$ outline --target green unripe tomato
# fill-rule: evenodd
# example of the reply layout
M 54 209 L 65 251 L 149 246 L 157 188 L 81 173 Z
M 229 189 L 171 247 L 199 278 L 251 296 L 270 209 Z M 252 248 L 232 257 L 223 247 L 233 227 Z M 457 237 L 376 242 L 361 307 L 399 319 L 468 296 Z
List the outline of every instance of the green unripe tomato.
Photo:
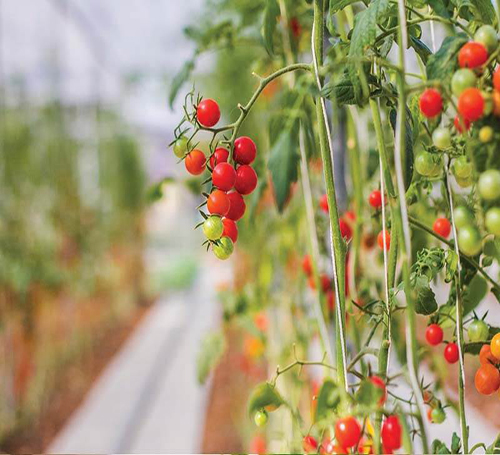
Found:
M 464 206 L 459 206 L 454 209 L 454 215 L 455 223 L 458 229 L 464 228 L 465 227 L 471 225 L 473 221 L 473 217 L 470 211 Z
M 500 207 L 493 207 L 488 210 L 485 217 L 485 223 L 487 231 L 492 234 L 496 236 L 500 236 Z
M 468 337 L 471 342 L 479 342 L 486 341 L 489 336 L 489 327 L 484 321 L 476 319 L 469 325 L 468 330 Z
M 484 45 L 488 52 L 491 53 L 497 49 L 498 43 L 498 37 L 495 29 L 490 25 L 482 25 L 476 32 L 474 36 L 474 41 L 478 42 Z
M 214 215 L 207 218 L 203 224 L 202 228 L 205 235 L 208 239 L 214 241 L 220 239 L 222 235 L 224 228 L 223 222 L 220 217 Z
M 441 170 L 442 166 L 442 158 L 440 155 L 434 154 L 424 151 L 419 154 L 415 160 L 415 168 L 419 174 L 428 177 L 434 177 L 438 176 Z
M 470 177 L 465 178 L 455 177 L 455 179 L 458 185 L 462 188 L 467 188 L 471 186 L 473 182 L 472 178 Z
M 477 82 L 477 78 L 474 72 L 470 69 L 466 68 L 463 68 L 456 71 L 452 77 L 451 86 L 453 94 L 458 97 L 464 90 L 471 87 L 475 87 Z
M 255 423 L 258 427 L 262 428 L 263 427 L 267 424 L 268 420 L 268 413 L 263 409 L 261 410 L 256 412 L 254 418 Z
M 462 179 L 468 179 L 472 174 L 472 165 L 465 156 L 461 156 L 454 160 L 452 167 L 452 171 L 455 177 Z
M 443 423 L 446 418 L 446 415 L 444 410 L 440 407 L 432 409 L 431 414 L 431 418 L 433 423 L 439 424 Z
M 218 259 L 225 260 L 230 257 L 234 250 L 234 245 L 232 241 L 229 237 L 222 237 L 218 242 L 220 243 L 213 246 L 213 251 L 215 255 Z
M 479 134 L 479 140 L 483 143 L 488 143 L 492 140 L 494 132 L 492 128 L 489 126 L 484 126 L 480 129 Z
M 188 143 L 188 138 L 184 136 L 182 136 L 174 143 L 173 150 L 175 155 L 179 158 L 183 158 L 185 155 L 187 151 Z
M 482 250 L 482 246 L 481 237 L 479 231 L 473 226 L 466 226 L 461 228 L 458 234 L 458 242 L 460 249 L 466 254 L 470 256 L 475 256 L 479 254 Z
M 438 148 L 442 150 L 449 148 L 451 145 L 451 134 L 448 128 L 438 128 L 436 129 L 435 129 L 432 135 L 433 144 Z
M 481 174 L 479 178 L 478 187 L 479 193 L 482 198 L 490 201 L 495 200 L 500 197 L 500 171 L 493 169 L 489 169 Z

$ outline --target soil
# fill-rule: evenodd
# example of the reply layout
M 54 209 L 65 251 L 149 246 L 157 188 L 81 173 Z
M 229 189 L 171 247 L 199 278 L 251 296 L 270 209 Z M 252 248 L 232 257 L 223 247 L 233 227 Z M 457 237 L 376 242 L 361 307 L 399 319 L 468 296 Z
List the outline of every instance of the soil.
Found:
M 103 371 L 109 362 L 132 333 L 149 309 L 149 306 L 142 305 L 138 307 L 131 317 L 117 325 L 108 326 L 95 335 L 95 342 L 92 348 L 65 368 L 60 376 L 52 394 L 47 400 L 47 404 L 35 421 L 30 421 L 21 429 L 6 437 L 0 447 L 0 452 L 11 453 L 44 453 L 56 435 L 61 430 L 68 419 L 83 401 L 93 384 Z

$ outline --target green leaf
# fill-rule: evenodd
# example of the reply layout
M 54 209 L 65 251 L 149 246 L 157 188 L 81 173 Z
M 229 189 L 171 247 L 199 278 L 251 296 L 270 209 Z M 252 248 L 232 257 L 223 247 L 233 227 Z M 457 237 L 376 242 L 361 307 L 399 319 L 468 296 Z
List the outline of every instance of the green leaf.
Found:
M 419 56 L 424 64 L 427 64 L 428 60 L 428 59 L 432 54 L 431 50 L 419 39 L 414 37 L 410 37 L 410 45 L 415 51 Z
M 355 399 L 357 404 L 362 405 L 369 407 L 375 406 L 379 402 L 383 395 L 382 389 L 374 384 L 370 380 L 365 379 L 361 383 L 355 395 Z
M 412 112 L 406 107 L 405 135 L 405 150 L 402 151 L 403 159 L 404 178 L 405 184 L 405 190 L 408 190 L 411 184 L 413 177 L 414 153 L 413 132 L 413 128 L 411 120 Z M 394 108 L 390 112 L 390 122 L 395 134 L 396 129 L 397 117 L 397 112 Z
M 496 24 L 497 20 L 494 8 L 491 0 L 452 0 L 452 2 L 456 7 L 459 13 L 459 16 L 469 21 L 474 19 L 479 22 L 492 25 Z
M 263 38 L 265 47 L 267 51 L 270 55 L 274 55 L 274 36 L 277 25 L 278 18 L 280 14 L 280 9 L 277 0 L 267 0 L 266 5 L 264 11 L 264 15 L 262 31 Z
M 486 453 L 489 454 L 500 454 L 500 433 L 496 438 L 492 445 L 488 447 Z
M 300 156 L 297 150 L 297 134 L 298 128 L 284 129 L 271 149 L 268 164 L 268 168 L 271 174 L 275 198 L 278 209 L 281 213 L 284 209 L 289 197 L 292 183 L 296 182 L 298 177 L 298 164 Z M 294 122 L 294 125 L 298 126 L 298 122 Z
M 415 304 L 415 309 L 416 313 L 424 315 L 429 315 L 434 313 L 438 308 L 437 302 L 434 293 L 430 287 L 430 283 L 427 281 L 427 284 L 422 284 L 420 283 L 427 280 L 423 279 L 416 281 L 420 284 L 416 287 L 417 296 Z
M 194 60 L 190 60 L 185 63 L 181 69 L 174 78 L 171 85 L 170 89 L 169 98 L 169 104 L 170 108 L 173 108 L 173 103 L 174 103 L 180 89 L 190 78 L 195 66 Z
M 468 37 L 465 34 L 461 33 L 456 35 L 447 37 L 443 42 L 439 50 L 434 54 L 429 57 L 427 64 L 426 72 L 428 80 L 440 80 L 443 82 L 451 78 L 453 74 L 458 67 L 457 55 L 461 47 L 468 41 Z
M 358 0 L 330 0 L 329 5 L 329 15 L 331 16 L 344 9 L 345 7 L 357 2 Z
M 463 296 L 464 308 L 464 315 L 468 314 L 475 309 L 486 295 L 488 290 L 487 284 L 484 278 L 480 275 L 476 274 L 469 284 Z
M 500 292 L 497 288 L 493 287 L 492 286 L 491 291 L 499 303 L 500 303 Z
M 208 334 L 203 340 L 197 359 L 197 379 L 200 384 L 204 383 L 212 369 L 217 365 L 226 349 L 226 343 L 224 335 L 220 332 L 214 332 Z
M 453 453 L 460 453 L 461 451 L 461 440 L 459 436 L 454 432 L 452 436 L 451 451 Z
M 389 0 L 373 0 L 369 5 L 367 9 L 355 15 L 355 20 L 352 34 L 350 47 L 348 56 L 354 59 L 362 57 L 366 55 L 366 49 L 374 44 L 377 36 L 377 24 L 384 16 L 390 8 L 390 4 Z M 360 65 L 351 63 L 349 66 L 349 75 L 354 88 L 354 92 L 357 103 L 361 105 L 361 96 L 360 77 L 367 77 L 359 74 Z
M 432 443 L 431 450 L 433 454 L 448 454 L 452 453 L 450 451 L 443 442 L 437 439 L 435 439 Z
M 314 421 L 317 422 L 326 418 L 331 415 L 332 412 L 335 412 L 341 400 L 341 394 L 336 383 L 330 379 L 325 379 L 317 398 L 317 405 L 316 407 Z
M 256 412 L 262 409 L 265 409 L 270 412 L 280 407 L 284 402 L 284 401 L 278 391 L 268 382 L 264 382 L 255 387 L 250 396 L 248 404 L 248 411 L 251 417 Z
M 447 4 L 442 0 L 428 0 L 429 5 L 434 11 L 437 15 L 447 19 L 451 18 L 450 12 L 448 11 Z

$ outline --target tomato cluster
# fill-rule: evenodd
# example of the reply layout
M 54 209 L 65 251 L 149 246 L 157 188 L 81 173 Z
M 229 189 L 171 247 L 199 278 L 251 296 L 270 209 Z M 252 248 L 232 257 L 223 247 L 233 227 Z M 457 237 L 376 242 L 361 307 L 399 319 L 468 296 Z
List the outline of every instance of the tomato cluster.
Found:
M 437 346 L 443 342 L 444 334 L 442 327 L 435 323 L 431 323 L 427 328 L 425 334 L 426 339 L 428 343 L 432 346 Z M 458 345 L 454 342 L 448 342 L 444 350 L 444 357 L 447 362 L 451 364 L 458 362 L 459 358 L 459 350 Z
M 254 169 L 250 166 L 256 158 L 257 150 L 255 143 L 248 137 L 240 137 L 235 140 L 232 149 L 232 156 L 228 149 L 223 147 L 215 147 L 208 159 L 203 151 L 196 149 L 191 150 L 190 145 L 192 138 L 190 140 L 182 133 L 174 143 L 174 152 L 176 156 L 184 160 L 186 170 L 191 174 L 196 176 L 204 173 L 207 169 L 211 174 L 209 179 L 206 183 L 211 183 L 211 189 L 207 197 L 206 205 L 209 215 L 202 213 L 205 219 L 202 228 L 208 242 L 212 244 L 212 248 L 216 257 L 223 260 L 230 257 L 234 249 L 234 245 L 238 238 L 238 228 L 236 222 L 244 216 L 246 205 L 243 197 L 252 193 L 257 186 L 258 178 Z M 215 126 L 220 119 L 220 110 L 216 101 L 209 99 L 205 99 L 197 103 L 195 117 L 198 129 L 209 129 Z
M 494 335 L 489 344 L 483 344 L 480 353 L 480 363 L 481 365 L 476 372 L 475 377 L 475 386 L 478 392 L 484 395 L 490 395 L 500 390 L 500 332 Z M 486 331 L 482 325 L 474 328 L 474 334 L 479 337 L 483 338 Z M 489 336 L 486 333 L 486 338 Z M 469 338 L 471 335 L 469 331 Z

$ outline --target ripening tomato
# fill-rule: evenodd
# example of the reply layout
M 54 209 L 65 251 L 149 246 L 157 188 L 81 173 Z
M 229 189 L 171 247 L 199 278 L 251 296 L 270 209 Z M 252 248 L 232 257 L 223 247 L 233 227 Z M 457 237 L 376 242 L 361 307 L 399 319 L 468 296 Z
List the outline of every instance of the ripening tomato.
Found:
M 312 266 L 311 259 L 309 255 L 304 255 L 302 262 L 302 268 L 304 272 L 307 276 L 310 276 L 312 273 Z
M 479 357 L 481 365 L 486 364 L 499 364 L 500 360 L 495 357 L 491 352 L 491 348 L 489 344 L 484 344 L 486 345 L 483 345 L 480 351 Z
M 256 156 L 257 149 L 255 144 L 253 140 L 248 137 L 244 136 L 236 139 L 234 143 L 234 147 L 233 156 L 236 163 L 246 165 L 251 164 L 255 160 Z
M 376 209 L 380 209 L 382 206 L 382 195 L 380 191 L 379 190 L 375 190 L 370 193 L 369 198 L 369 203 L 372 207 Z
M 234 187 L 239 193 L 243 195 L 247 195 L 253 192 L 256 188 L 258 179 L 256 173 L 253 168 L 247 165 L 242 165 L 237 168 L 236 174 L 236 179 Z
M 339 225 L 341 236 L 347 241 L 349 241 L 352 237 L 352 230 L 348 223 L 343 219 L 339 219 Z
M 220 110 L 218 104 L 214 100 L 210 99 L 205 99 L 200 102 L 197 108 L 197 118 L 199 123 L 203 126 L 208 128 L 212 127 L 216 125 L 220 119 Z
M 233 242 L 234 243 L 236 243 L 238 238 L 238 230 L 236 222 L 230 219 L 226 218 L 225 217 L 222 221 L 223 225 L 223 230 L 222 237 L 226 236 L 230 238 Z
M 329 208 L 327 196 L 328 195 L 324 194 L 320 197 L 319 204 L 319 205 L 322 211 L 326 213 L 329 213 Z
M 432 324 L 427 327 L 425 334 L 426 339 L 429 344 L 433 346 L 440 344 L 443 340 L 444 335 L 443 330 L 438 324 Z
M 500 236 L 500 207 L 492 207 L 486 212 L 485 219 L 485 225 L 488 232 L 496 236 Z
M 307 453 L 314 453 L 316 452 L 318 447 L 318 443 L 316 439 L 312 436 L 308 435 L 304 437 L 303 442 L 303 448 L 306 454 Z
M 181 136 L 180 138 L 175 141 L 173 148 L 174 154 L 179 158 L 183 158 L 186 152 L 187 152 L 188 144 L 188 138 L 184 136 Z
M 213 185 L 223 191 L 228 191 L 232 189 L 235 183 L 236 179 L 236 172 L 233 167 L 228 163 L 220 163 L 213 169 L 212 176 L 212 181 Z
M 210 159 L 210 166 L 213 170 L 218 164 L 227 162 L 229 158 L 229 152 L 226 148 L 218 147 L 213 154 Z
M 381 405 L 386 401 L 387 395 L 386 385 L 383 379 L 378 376 L 374 375 L 369 378 L 369 379 L 374 385 L 380 389 L 382 393 L 379 401 L 379 405 Z
M 446 347 L 445 346 L 444 355 L 445 359 L 448 363 L 452 364 L 456 363 L 459 359 L 459 349 L 457 344 L 455 343 L 448 343 Z
M 484 99 L 479 89 L 471 87 L 464 90 L 461 94 L 458 100 L 458 110 L 461 115 L 466 119 L 471 121 L 475 121 L 479 119 L 483 114 L 485 105 Z
M 454 119 L 454 125 L 457 131 L 462 134 L 470 129 L 471 124 L 470 120 L 469 120 L 465 118 L 461 118 L 458 114 Z
M 500 361 L 500 333 L 496 333 L 498 334 L 495 334 L 491 341 L 490 346 L 491 352 L 494 357 Z
M 477 371 L 475 377 L 475 386 L 478 392 L 484 395 L 490 395 L 497 391 L 500 387 L 500 373 L 497 368 L 490 364 L 483 364 Z
M 208 198 L 207 202 L 207 206 L 208 210 L 211 214 L 216 214 L 221 216 L 225 216 L 228 214 L 230 207 L 230 200 L 228 196 L 225 192 L 216 189 L 212 192 Z
M 423 115 L 428 118 L 433 118 L 437 116 L 441 113 L 443 106 L 442 98 L 439 91 L 432 88 L 427 88 L 421 95 L 419 99 L 419 103 L 420 109 Z
M 223 233 L 224 228 L 223 223 L 220 218 L 221 217 L 215 216 L 209 216 L 204 222 L 202 228 L 205 235 L 208 239 L 214 241 L 220 239 Z
M 397 416 L 393 415 L 386 418 L 382 426 L 381 435 L 382 442 L 384 447 L 393 450 L 398 450 L 401 446 L 401 440 L 402 430 L 401 425 Z
M 433 228 L 434 232 L 445 238 L 446 238 L 450 235 L 451 231 L 451 224 L 447 218 L 437 218 L 434 223 Z
M 195 175 L 200 175 L 205 170 L 206 162 L 206 158 L 203 152 L 199 150 L 193 150 L 186 156 L 185 161 L 185 165 L 186 169 L 190 174 Z
M 227 194 L 230 202 L 230 207 L 229 211 L 225 217 L 234 221 L 237 221 L 242 218 L 244 214 L 246 209 L 246 205 L 244 199 L 239 192 L 234 191 Z
M 493 83 L 495 90 L 499 91 L 500 93 L 500 68 L 499 68 L 494 72 L 493 79 Z
M 483 126 L 479 131 L 478 135 L 479 139 L 482 143 L 489 143 L 493 138 L 494 133 L 493 129 L 489 126 Z
M 377 241 L 380 249 L 384 250 L 384 236 L 385 238 L 386 250 L 389 250 L 390 248 L 391 237 L 389 232 L 386 230 L 382 230 L 384 231 L 380 231 L 377 237 Z
M 338 442 L 341 446 L 345 448 L 349 448 L 353 447 L 357 445 L 361 437 L 361 428 L 359 424 L 355 418 L 351 416 L 347 416 L 349 417 L 342 418 L 337 421 L 335 425 L 335 436 Z
M 439 424 L 444 422 L 446 418 L 446 416 L 445 411 L 440 407 L 438 407 L 433 409 L 431 407 L 430 418 L 431 422 L 434 423 Z
M 463 45 L 459 52 L 458 56 L 459 64 L 461 68 L 469 68 L 473 69 L 478 67 L 484 64 L 488 59 L 488 53 L 484 45 L 477 42 L 472 41 Z

